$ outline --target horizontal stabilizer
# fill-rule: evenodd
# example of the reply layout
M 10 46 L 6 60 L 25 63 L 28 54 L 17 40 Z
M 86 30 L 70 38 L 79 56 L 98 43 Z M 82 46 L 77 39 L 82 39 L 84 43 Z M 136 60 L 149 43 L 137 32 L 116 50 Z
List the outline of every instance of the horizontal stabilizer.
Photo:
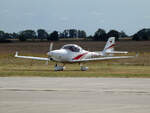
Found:
M 110 51 L 105 53 L 112 54 L 128 54 L 128 52 L 126 51 Z

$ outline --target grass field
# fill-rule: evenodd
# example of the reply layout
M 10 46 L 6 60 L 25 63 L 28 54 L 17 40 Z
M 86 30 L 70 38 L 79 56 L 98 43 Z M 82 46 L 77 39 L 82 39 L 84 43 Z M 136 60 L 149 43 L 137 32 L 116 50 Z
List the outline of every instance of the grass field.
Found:
M 26 55 L 39 56 L 46 57 L 46 51 L 47 53 L 49 47 L 49 43 L 47 42 L 42 42 L 26 43 L 28 42 L 20 43 L 0 43 L 0 76 L 33 76 L 54 77 L 144 77 L 149 78 L 150 76 L 150 41 L 144 42 L 122 41 L 118 43 L 117 41 L 118 45 L 115 50 L 125 50 L 130 52 L 129 56 L 130 55 L 135 55 L 137 51 L 138 53 L 139 51 L 139 55 L 137 58 L 133 59 L 126 59 L 118 60 L 106 61 L 90 62 L 83 65 L 90 67 L 89 68 L 89 70 L 85 72 L 80 71 L 80 66 L 77 64 L 70 64 L 66 65 L 66 70 L 62 72 L 57 72 L 53 71 L 54 69 L 54 63 L 50 61 L 49 65 L 45 65 L 45 61 L 38 61 L 22 59 L 17 59 L 13 57 L 15 53 L 15 51 L 20 51 L 21 56 L 22 55 Z M 56 42 L 54 45 L 54 49 L 59 49 L 62 45 L 70 43 L 74 43 L 80 45 L 84 48 L 89 50 L 94 51 L 102 50 L 105 44 L 105 42 L 100 42 L 80 41 L 59 41 L 61 42 Z

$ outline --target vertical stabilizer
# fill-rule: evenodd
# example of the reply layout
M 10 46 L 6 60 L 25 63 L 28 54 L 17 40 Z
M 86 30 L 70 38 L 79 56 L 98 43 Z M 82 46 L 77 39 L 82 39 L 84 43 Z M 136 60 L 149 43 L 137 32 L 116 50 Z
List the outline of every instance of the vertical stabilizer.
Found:
M 110 37 L 107 42 L 103 51 L 103 54 L 107 53 L 112 52 L 114 51 L 115 43 L 115 37 Z

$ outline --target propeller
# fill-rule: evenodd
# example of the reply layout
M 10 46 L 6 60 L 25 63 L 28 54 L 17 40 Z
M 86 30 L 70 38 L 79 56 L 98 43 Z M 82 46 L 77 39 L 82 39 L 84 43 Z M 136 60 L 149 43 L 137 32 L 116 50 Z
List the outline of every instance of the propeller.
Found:
M 50 43 L 49 52 L 53 50 L 53 42 Z
M 53 49 L 53 42 L 51 42 L 49 47 L 49 51 L 50 53 Z M 48 65 L 49 61 L 46 61 L 46 65 Z M 49 56 L 48 57 L 51 61 L 51 57 Z

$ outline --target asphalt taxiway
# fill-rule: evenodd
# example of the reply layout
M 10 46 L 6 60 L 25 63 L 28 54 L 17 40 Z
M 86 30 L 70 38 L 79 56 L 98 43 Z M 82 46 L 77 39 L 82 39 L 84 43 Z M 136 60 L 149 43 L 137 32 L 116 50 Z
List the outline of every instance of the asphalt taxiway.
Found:
M 150 79 L 138 78 L 51 78 L 43 77 L 45 78 L 39 77 L 0 77 L 0 113 L 150 113 Z

